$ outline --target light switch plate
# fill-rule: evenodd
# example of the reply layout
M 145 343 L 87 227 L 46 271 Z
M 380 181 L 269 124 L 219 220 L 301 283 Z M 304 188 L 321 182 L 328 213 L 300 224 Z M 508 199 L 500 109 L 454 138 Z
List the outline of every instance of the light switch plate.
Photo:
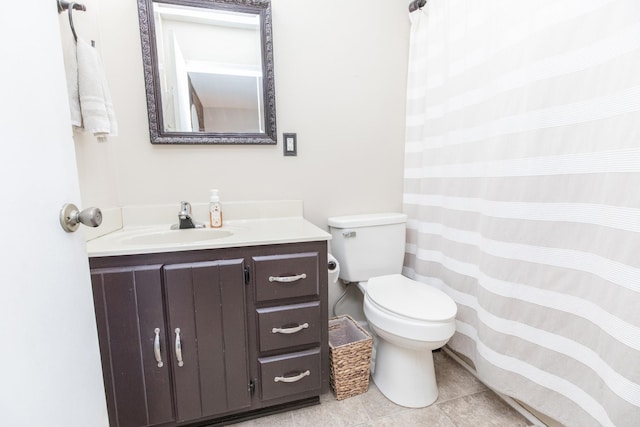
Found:
M 284 156 L 297 156 L 297 133 L 283 133 L 283 152 Z

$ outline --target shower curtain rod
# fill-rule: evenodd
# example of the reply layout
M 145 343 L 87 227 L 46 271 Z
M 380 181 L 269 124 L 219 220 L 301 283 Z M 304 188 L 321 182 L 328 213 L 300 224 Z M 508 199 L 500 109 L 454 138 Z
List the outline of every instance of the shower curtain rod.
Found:
M 413 0 L 409 5 L 409 12 L 412 12 L 425 6 L 427 2 L 427 0 Z

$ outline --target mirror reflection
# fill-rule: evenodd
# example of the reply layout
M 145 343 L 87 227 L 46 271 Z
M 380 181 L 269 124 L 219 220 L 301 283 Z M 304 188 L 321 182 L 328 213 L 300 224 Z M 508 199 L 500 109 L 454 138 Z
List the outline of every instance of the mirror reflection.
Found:
M 275 143 L 275 96 L 273 86 L 273 73 L 269 1 L 254 0 L 249 7 L 241 0 L 183 0 L 139 0 L 143 51 L 148 42 L 148 55 L 144 54 L 145 76 L 152 143 Z M 144 26 L 143 18 L 148 18 L 148 28 Z
M 165 131 L 206 132 L 264 132 L 264 117 L 262 111 L 262 75 L 259 15 L 198 8 L 168 4 L 154 3 L 157 53 Z

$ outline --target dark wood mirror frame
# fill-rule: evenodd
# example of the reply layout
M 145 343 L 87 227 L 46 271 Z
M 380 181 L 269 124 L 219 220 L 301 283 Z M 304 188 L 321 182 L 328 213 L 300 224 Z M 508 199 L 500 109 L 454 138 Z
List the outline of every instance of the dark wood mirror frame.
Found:
M 270 0 L 138 0 L 138 9 L 141 37 L 145 84 L 151 144 L 276 144 L 277 140 L 276 125 L 272 27 Z M 225 133 L 203 132 L 170 132 L 165 130 L 163 120 L 159 73 L 156 62 L 157 50 L 153 11 L 153 2 L 248 13 L 260 15 L 260 29 L 263 79 L 264 127 L 265 133 Z

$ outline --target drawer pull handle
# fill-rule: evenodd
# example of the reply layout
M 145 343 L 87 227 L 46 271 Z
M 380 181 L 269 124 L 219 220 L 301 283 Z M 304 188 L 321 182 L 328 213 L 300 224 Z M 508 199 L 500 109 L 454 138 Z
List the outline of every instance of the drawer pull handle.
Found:
M 296 382 L 304 378 L 305 377 L 310 375 L 310 370 L 305 370 L 307 371 L 303 372 L 296 376 L 290 377 L 279 376 L 274 378 L 274 382 L 282 382 L 289 383 Z
M 302 279 L 306 279 L 307 276 L 306 273 L 296 275 L 292 276 L 270 276 L 269 278 L 269 282 L 288 283 L 294 282 Z
M 287 328 L 272 328 L 272 333 L 291 334 L 296 333 L 300 331 L 309 327 L 309 323 L 304 323 L 295 327 Z
M 154 352 L 154 355 L 157 362 L 157 367 L 162 368 L 163 367 L 163 363 L 161 354 L 160 343 L 160 335 L 159 337 L 160 329 L 155 327 L 154 331 L 155 335 L 153 348 Z
M 176 328 L 175 331 L 176 336 L 175 343 L 175 350 L 176 356 L 178 363 L 178 367 L 182 367 L 184 364 L 182 354 L 182 350 L 180 334 L 180 328 Z

